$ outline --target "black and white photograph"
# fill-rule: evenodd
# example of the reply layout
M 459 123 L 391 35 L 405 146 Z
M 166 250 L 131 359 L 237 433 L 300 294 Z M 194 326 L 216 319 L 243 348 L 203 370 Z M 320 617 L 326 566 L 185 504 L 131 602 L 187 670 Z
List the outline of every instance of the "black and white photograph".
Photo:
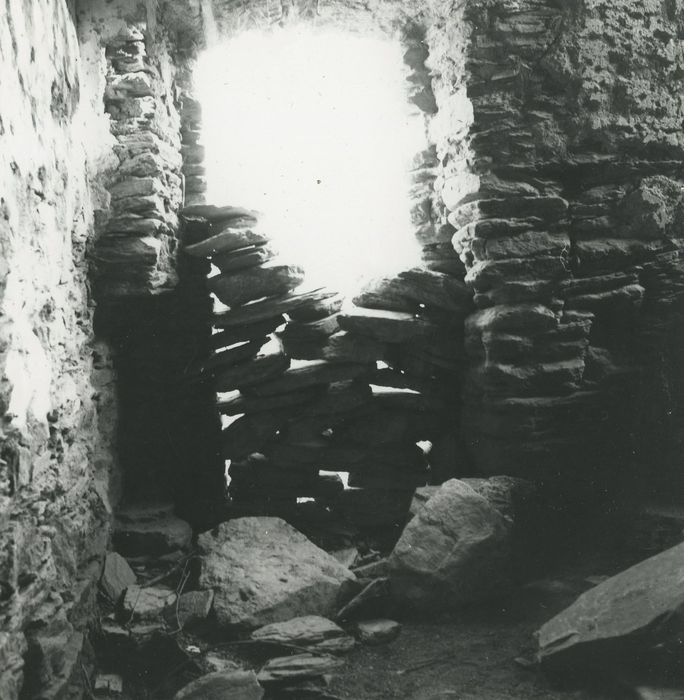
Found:
M 684 0 L 0 0 L 0 700 L 684 700 Z

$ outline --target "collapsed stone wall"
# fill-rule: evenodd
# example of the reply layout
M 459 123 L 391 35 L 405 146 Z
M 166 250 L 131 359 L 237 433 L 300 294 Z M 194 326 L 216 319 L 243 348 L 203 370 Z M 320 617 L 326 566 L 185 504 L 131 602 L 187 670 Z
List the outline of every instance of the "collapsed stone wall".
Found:
M 214 318 L 219 331 L 211 338 L 214 351 L 202 368 L 219 392 L 238 391 L 220 396 L 219 411 L 234 421 L 224 430 L 222 455 L 231 461 L 229 472 L 234 513 L 263 512 L 295 517 L 297 498 L 314 498 L 323 507 L 334 507 L 355 524 L 368 528 L 399 525 L 404 520 L 413 489 L 430 481 L 437 483 L 458 473 L 467 473 L 458 430 L 464 317 L 471 308 L 470 293 L 463 282 L 465 268 L 452 247 L 444 207 L 434 198 L 434 184 L 440 170 L 434 147 L 416 154 L 410 175 L 409 212 L 422 253 L 414 268 L 394 277 L 373 281 L 353 299 L 353 306 L 342 309 L 343 299 L 332 290 L 313 295 L 290 293 L 302 280 L 300 269 L 276 264 L 269 231 L 262 231 L 252 213 L 240 209 L 191 206 L 184 211 L 188 257 L 208 258 L 222 273 L 209 279 L 208 287 L 230 310 Z M 401 27 L 401 41 L 405 51 L 407 99 L 417 118 L 427 123 L 437 110 L 426 62 L 424 28 L 405 19 Z M 187 94 L 183 102 L 184 172 L 195 177 L 191 205 L 202 205 L 205 184 L 202 160 L 209 143 L 201 144 L 201 107 Z M 319 470 L 349 472 L 351 489 L 341 490 L 341 481 L 319 474 Z M 428 460 L 415 443 L 423 439 L 433 444 Z
M 85 648 L 84 624 L 94 611 L 95 585 L 107 539 L 109 513 L 118 489 L 113 446 L 115 414 L 114 379 L 108 345 L 94 340 L 86 255 L 93 235 L 93 210 L 99 196 L 89 179 L 102 164 L 104 143 L 97 143 L 99 117 L 90 110 L 72 7 L 61 0 L 6 2 L 0 15 L 0 284 L 0 404 L 3 410 L 0 443 L 0 697 L 11 699 L 22 697 L 64 697 L 68 688 L 81 682 L 80 655 Z

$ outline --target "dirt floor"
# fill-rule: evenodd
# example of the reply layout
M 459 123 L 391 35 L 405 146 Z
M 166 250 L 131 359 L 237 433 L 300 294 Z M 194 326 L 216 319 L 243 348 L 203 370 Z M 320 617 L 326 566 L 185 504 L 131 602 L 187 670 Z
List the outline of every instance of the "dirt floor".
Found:
M 332 682 L 330 691 L 348 700 L 448 700 L 506 700 L 604 698 L 602 694 L 554 689 L 544 675 L 535 668 L 525 668 L 522 664 L 534 649 L 532 634 L 541 624 L 574 598 L 583 588 L 581 582 L 573 583 L 550 581 L 522 592 L 514 602 L 501 604 L 495 608 L 475 610 L 439 623 L 425 624 L 407 622 L 398 638 L 387 645 L 375 647 L 360 647 L 347 657 L 347 662 Z

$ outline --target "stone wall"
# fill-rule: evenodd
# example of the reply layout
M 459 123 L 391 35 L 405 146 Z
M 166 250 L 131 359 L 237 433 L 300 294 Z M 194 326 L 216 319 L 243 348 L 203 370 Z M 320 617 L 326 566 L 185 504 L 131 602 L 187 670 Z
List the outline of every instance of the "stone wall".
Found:
M 442 3 L 432 3 L 429 38 L 440 120 L 462 101 L 464 77 L 473 112 L 466 163 L 480 185 L 467 173 L 459 181 L 477 185 L 453 191 L 446 180 L 441 194 L 455 230 L 454 244 L 468 268 L 467 280 L 474 290 L 477 310 L 465 323 L 469 371 L 464 394 L 464 435 L 478 472 L 529 475 L 545 484 L 587 485 L 595 492 L 619 489 L 637 473 L 655 493 L 654 482 L 681 479 L 681 410 L 677 397 L 682 381 L 681 362 L 675 349 L 681 336 L 681 106 L 678 101 L 682 77 L 682 3 L 585 2 L 473 1 L 463 4 L 464 16 L 442 13 Z M 453 161 L 459 150 L 447 137 L 437 152 Z M 462 43 L 464 33 L 469 34 L 466 53 L 452 49 Z
M 188 121 L 182 131 L 181 107 L 184 79 L 188 72 L 183 42 L 191 42 L 187 30 L 182 39 L 157 3 L 117 2 L 85 2 L 78 19 L 83 45 L 94 44 L 93 55 L 101 81 L 93 90 L 93 100 L 107 117 L 112 162 L 104 177 L 101 203 L 96 212 L 96 242 L 91 256 L 95 298 L 98 303 L 95 328 L 112 345 L 118 381 L 120 415 L 118 439 L 125 502 L 175 502 L 180 513 L 206 528 L 216 520 L 214 505 L 222 499 L 222 467 L 218 454 L 218 426 L 210 390 L 193 380 L 192 365 L 208 351 L 210 304 L 204 292 L 204 268 L 179 255 L 178 210 L 196 183 L 182 168 Z
M 15 699 L 25 677 L 24 697 L 65 697 L 66 688 L 81 683 L 84 622 L 92 612 L 96 582 L 107 537 L 108 514 L 118 487 L 112 445 L 115 408 L 111 360 L 107 346 L 92 339 L 92 306 L 87 278 L 86 254 L 93 234 L 93 211 L 99 193 L 88 182 L 107 159 L 98 116 L 91 110 L 87 97 L 89 79 L 81 62 L 72 5 L 61 0 L 15 0 L 4 5 L 0 17 L 0 223 L 0 403 L 2 410 L 0 445 L 0 697 Z
M 680 471 L 678 390 L 683 377 L 675 349 L 681 332 L 679 237 L 680 170 L 677 113 L 668 85 L 681 79 L 680 6 L 655 2 L 635 11 L 629 3 L 574 3 L 474 0 L 456 5 L 435 0 L 419 5 L 360 3 L 339 12 L 336 3 L 294 4 L 291 11 L 310 22 L 343 24 L 349 11 L 386 31 L 402 30 L 411 69 L 409 99 L 425 112 L 433 148 L 415 160 L 412 213 L 426 269 L 465 281 L 473 292 L 474 308 L 462 331 L 459 316 L 424 308 L 417 313 L 432 316 L 449 337 L 429 340 L 431 358 L 404 343 L 375 353 L 393 369 L 425 381 L 439 381 L 446 366 L 452 368 L 449 444 L 432 453 L 436 462 L 443 448 L 444 473 L 517 474 L 554 488 L 599 494 L 639 488 L 634 480 L 669 483 Z M 241 26 L 288 20 L 273 4 L 211 4 L 215 24 L 225 36 L 239 31 Z M 357 306 L 412 313 L 410 279 L 405 275 L 367 290 L 355 299 Z M 335 354 L 332 346 L 302 346 L 300 322 L 293 320 L 281 334 L 286 355 L 318 360 Z

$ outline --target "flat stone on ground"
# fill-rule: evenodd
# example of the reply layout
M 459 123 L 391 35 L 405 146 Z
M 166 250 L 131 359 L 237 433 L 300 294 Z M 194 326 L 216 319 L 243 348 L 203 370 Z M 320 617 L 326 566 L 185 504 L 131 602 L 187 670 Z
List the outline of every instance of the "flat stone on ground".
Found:
M 684 572 L 684 543 L 647 559 L 600 583 L 584 593 L 571 605 L 541 627 L 537 634 L 541 663 L 560 666 L 594 662 L 599 655 L 607 654 L 614 658 L 630 647 L 644 652 L 659 647 L 679 650 L 681 637 L 684 633 L 684 587 L 682 583 Z
M 260 683 L 269 683 L 289 681 L 296 679 L 316 678 L 328 674 L 341 666 L 344 662 L 335 656 L 302 654 L 271 659 L 263 666 L 257 677 Z
M 125 621 L 148 622 L 154 622 L 159 621 L 166 608 L 176 603 L 176 594 L 170 589 L 158 587 L 142 587 L 135 584 L 127 588 L 123 601 L 123 610 Z
M 291 619 L 287 621 L 270 624 L 256 630 L 251 635 L 251 639 L 278 644 L 291 645 L 310 648 L 318 652 L 326 652 L 332 654 L 342 654 L 351 651 L 355 644 L 354 639 L 335 623 L 321 616 L 311 615 Z
M 193 681 L 176 693 L 173 700 L 259 700 L 263 697 L 264 691 L 259 684 L 253 671 L 219 671 L 208 674 Z
M 390 642 L 398 636 L 402 628 L 401 624 L 395 621 L 386 619 L 378 619 L 359 622 L 356 627 L 359 639 L 363 643 L 370 645 L 378 645 Z

